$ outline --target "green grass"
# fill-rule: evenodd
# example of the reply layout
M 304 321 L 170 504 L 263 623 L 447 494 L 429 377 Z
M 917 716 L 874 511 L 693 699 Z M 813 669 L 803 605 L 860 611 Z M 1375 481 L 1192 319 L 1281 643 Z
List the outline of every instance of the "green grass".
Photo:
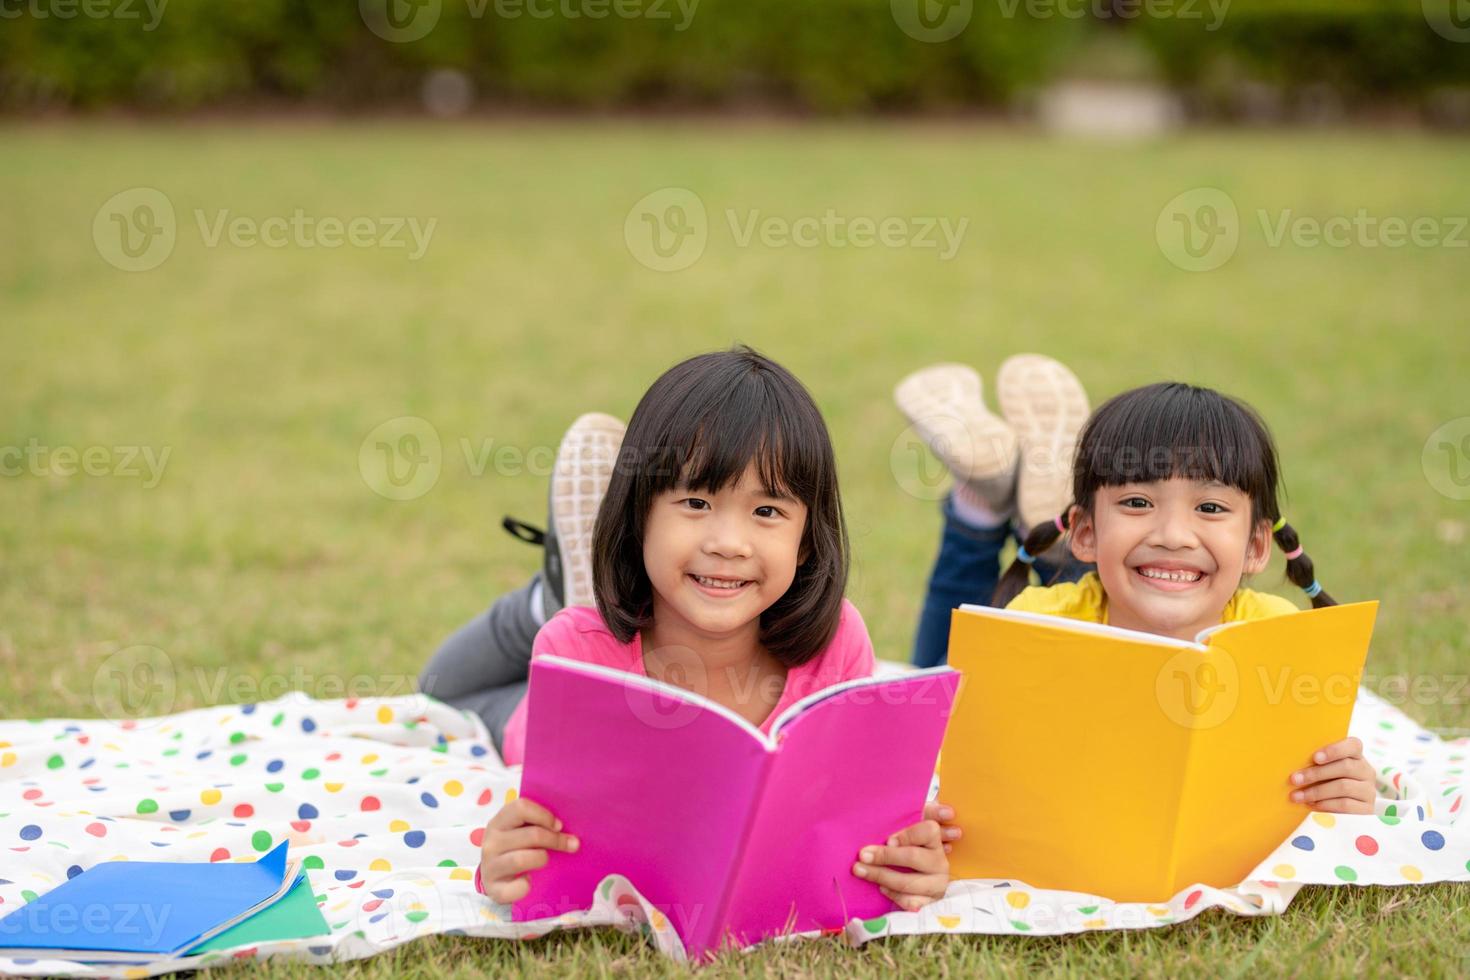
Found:
M 0 327 L 6 366 L 0 390 L 0 446 L 143 446 L 172 452 L 162 478 L 44 474 L 0 478 L 0 711 L 7 717 L 96 714 L 92 676 L 112 651 L 140 644 L 162 649 L 179 671 L 174 711 L 209 702 L 216 680 L 248 685 L 257 677 L 297 678 L 314 694 L 356 676 L 384 694 L 403 690 L 440 637 L 532 571 L 539 556 L 497 530 L 503 512 L 540 520 L 546 485 L 540 474 L 471 470 L 460 447 L 551 447 L 574 414 L 595 408 L 626 416 L 650 380 L 681 356 L 743 340 L 780 359 L 808 383 L 827 415 L 838 450 L 854 549 L 852 593 L 883 657 L 905 659 L 939 529 L 934 504 L 904 491 L 889 460 L 903 427 L 888 394 L 902 373 L 938 359 L 970 362 L 987 374 L 1009 353 L 1040 349 L 1072 364 L 1095 398 L 1166 376 L 1218 386 L 1256 405 L 1273 425 L 1284 457 L 1289 514 L 1334 595 L 1384 601 L 1368 672 L 1438 678 L 1441 694 L 1405 705 L 1412 717 L 1441 730 L 1470 729 L 1470 710 L 1453 687 L 1470 655 L 1469 505 L 1435 492 L 1420 461 L 1426 438 L 1441 424 L 1467 415 L 1466 249 L 1268 246 L 1255 213 L 1437 217 L 1466 213 L 1470 144 L 1409 134 L 1205 134 L 1143 146 L 1074 145 L 1016 132 L 937 126 L 522 124 L 489 127 L 222 123 L 197 126 L 13 125 L 0 134 Z M 1281 973 L 1464 973 L 1470 946 L 1463 885 L 1405 889 L 1307 888 L 1283 918 L 1244 921 L 1215 911 L 1172 929 L 1055 939 L 937 938 L 878 941 L 854 952 L 828 942 L 760 949 L 702 974 L 861 975 Z M 589 931 L 523 944 L 436 939 L 351 967 L 372 977 L 485 970 L 543 975 L 680 972 L 635 938 Z M 402 250 L 205 247 L 192 213 L 288 217 L 298 206 L 314 217 L 413 216 L 438 222 L 426 256 L 411 263 Z M 947 263 L 929 249 L 737 247 L 725 220 L 760 214 L 969 218 L 962 249 Z M 661 274 L 636 263 L 623 242 L 624 217 L 637 199 L 666 185 L 695 189 L 709 211 L 709 247 L 691 269 Z M 1227 190 L 1243 217 L 1240 251 L 1215 272 L 1181 272 L 1156 247 L 1155 221 L 1167 200 L 1198 185 Z M 164 190 L 178 213 L 178 246 L 151 272 L 118 272 L 93 247 L 92 217 L 112 194 L 141 184 Z M 444 443 L 442 474 L 428 494 L 400 503 L 372 493 L 358 469 L 359 445 L 378 423 L 407 414 L 430 419 Z M 1255 586 L 1283 589 L 1279 558 Z

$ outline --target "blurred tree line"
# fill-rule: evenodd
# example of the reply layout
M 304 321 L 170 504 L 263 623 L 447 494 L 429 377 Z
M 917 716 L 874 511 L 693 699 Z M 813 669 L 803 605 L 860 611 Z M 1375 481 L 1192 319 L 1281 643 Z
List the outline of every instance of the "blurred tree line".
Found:
M 306 107 L 340 111 L 416 108 L 429 78 L 449 76 L 481 106 L 521 109 L 758 109 L 819 113 L 1005 110 L 1057 77 L 1170 84 L 1200 116 L 1229 118 L 1278 108 L 1304 96 L 1323 98 L 1349 112 L 1384 105 L 1415 107 L 1461 104 L 1470 114 L 1470 18 L 1454 19 L 1459 0 L 1444 0 L 1444 19 L 1432 15 L 1436 0 L 244 0 L 0 0 L 0 108 L 12 113 L 121 108 L 162 111 L 223 107 Z

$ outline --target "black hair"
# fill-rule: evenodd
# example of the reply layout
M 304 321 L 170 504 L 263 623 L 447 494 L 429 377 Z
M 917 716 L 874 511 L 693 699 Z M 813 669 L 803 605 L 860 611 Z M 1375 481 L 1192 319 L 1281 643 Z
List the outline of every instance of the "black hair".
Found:
M 746 346 L 691 357 L 664 372 L 645 393 L 631 417 L 613 473 L 595 521 L 593 536 L 593 584 L 598 610 L 611 632 L 624 644 L 652 622 L 652 587 L 643 562 L 643 542 L 650 506 L 661 493 L 679 487 L 714 493 L 737 481 L 753 462 L 766 493 L 796 497 L 808 507 L 797 567 L 791 587 L 760 616 L 760 642 L 788 668 L 801 665 L 819 654 L 836 634 L 849 570 L 848 539 L 841 506 L 834 450 L 823 417 L 807 390 L 788 370 Z
M 1028 555 L 1039 555 L 1054 544 L 1071 525 L 1073 508 L 1090 514 L 1098 488 L 1179 477 L 1217 481 L 1242 491 L 1251 499 L 1253 529 L 1261 520 L 1272 522 L 1274 539 L 1288 555 L 1301 547 L 1296 530 L 1281 520 L 1278 496 L 1280 482 L 1278 454 L 1270 431 L 1255 411 L 1242 402 L 1213 390 L 1178 382 L 1163 382 L 1136 388 L 1113 397 L 1094 412 L 1081 433 L 1073 466 L 1072 503 L 1056 518 L 1030 528 L 1021 544 Z M 991 602 L 1003 608 L 1029 583 L 1029 564 L 1018 559 L 1003 573 Z M 1305 590 L 1311 590 L 1316 580 L 1312 560 L 1303 552 L 1287 561 L 1287 579 Z M 1336 601 L 1318 586 L 1312 598 L 1313 607 L 1336 605 Z

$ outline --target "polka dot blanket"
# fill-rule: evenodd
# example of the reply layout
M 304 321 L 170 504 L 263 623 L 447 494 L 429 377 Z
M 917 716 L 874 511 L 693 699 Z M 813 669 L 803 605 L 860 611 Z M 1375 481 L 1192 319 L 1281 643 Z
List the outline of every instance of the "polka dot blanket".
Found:
M 117 860 L 251 861 L 285 838 L 304 866 L 330 934 L 319 938 L 263 944 L 136 967 L 99 967 L 50 959 L 0 958 L 0 973 L 20 975 L 145 976 L 256 957 L 286 956 L 323 964 L 367 957 L 422 936 L 442 932 L 501 939 L 532 938 L 554 929 L 600 925 L 640 931 L 666 954 L 682 960 L 683 949 L 665 917 L 646 903 L 627 880 L 615 875 L 601 882 L 589 911 L 538 922 L 512 923 L 508 911 L 475 892 L 473 880 L 484 822 L 516 792 L 520 769 L 502 766 L 479 719 L 421 695 L 369 699 L 315 700 L 294 692 L 268 703 L 220 706 L 131 721 L 64 719 L 0 722 L 0 914 L 12 911 L 97 862 Z M 1191 886 L 1162 904 L 1119 904 L 1098 896 L 1030 888 L 1022 881 L 956 880 L 945 899 L 923 910 L 849 922 L 839 935 L 855 944 L 886 935 L 953 932 L 1053 935 L 1099 929 L 1157 928 L 1191 918 L 1214 906 L 1247 916 L 1280 914 L 1303 885 L 1400 885 L 1470 879 L 1470 824 L 1463 820 L 1463 771 L 1470 740 L 1443 741 L 1367 691 L 1360 693 L 1351 727 L 1382 774 L 1377 814 L 1358 816 L 1305 815 L 1300 827 L 1235 888 Z

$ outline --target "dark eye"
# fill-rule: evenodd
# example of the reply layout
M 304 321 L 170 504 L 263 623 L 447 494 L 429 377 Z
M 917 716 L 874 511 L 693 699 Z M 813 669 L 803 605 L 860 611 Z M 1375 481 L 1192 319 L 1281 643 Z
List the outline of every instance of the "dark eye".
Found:
M 1220 504 L 1215 502 L 1206 502 L 1199 505 L 1200 509 L 1209 514 L 1222 514 L 1227 512 L 1225 508 Z
M 1139 496 L 1130 496 L 1119 501 L 1120 505 L 1129 509 L 1142 509 L 1149 506 L 1147 499 Z
M 700 498 L 688 498 L 683 501 L 690 509 L 697 510 L 704 510 L 709 508 L 708 502 Z
M 755 509 L 755 513 L 760 517 L 765 518 L 776 518 L 782 516 L 781 512 L 776 507 L 769 505 L 763 505 Z

